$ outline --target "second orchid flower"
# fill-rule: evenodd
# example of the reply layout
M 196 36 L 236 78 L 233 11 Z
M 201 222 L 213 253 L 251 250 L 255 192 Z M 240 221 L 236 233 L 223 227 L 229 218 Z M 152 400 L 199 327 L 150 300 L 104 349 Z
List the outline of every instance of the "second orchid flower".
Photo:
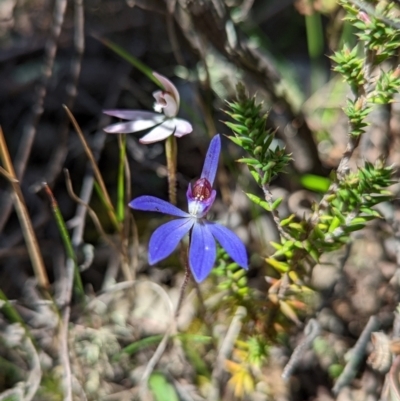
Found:
M 154 77 L 161 83 L 163 90 L 154 91 L 153 95 L 156 100 L 154 107 L 155 112 L 136 110 L 104 110 L 105 114 L 125 120 L 130 120 L 126 122 L 116 123 L 103 128 L 108 133 L 116 133 L 123 134 L 132 133 L 152 128 L 147 134 L 140 139 L 140 143 L 149 144 L 163 140 L 172 135 L 179 137 L 189 134 L 193 131 L 193 127 L 188 121 L 176 117 L 178 113 L 180 104 L 180 97 L 176 88 L 170 80 L 160 74 L 153 72 Z

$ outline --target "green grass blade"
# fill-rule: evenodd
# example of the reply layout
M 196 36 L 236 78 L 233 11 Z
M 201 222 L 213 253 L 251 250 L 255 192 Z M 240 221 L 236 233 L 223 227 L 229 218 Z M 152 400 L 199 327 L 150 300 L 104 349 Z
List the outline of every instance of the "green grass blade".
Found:
M 31 340 L 35 347 L 37 347 L 36 341 L 32 336 L 29 329 L 19 313 L 10 302 L 4 293 L 0 288 L 0 310 L 8 320 L 12 323 L 19 323 L 24 329 L 26 334 Z
M 320 13 L 314 12 L 310 15 L 306 15 L 305 18 L 307 37 L 308 50 L 309 56 L 311 60 L 311 89 L 312 93 L 322 86 L 324 82 L 323 72 L 321 64 L 321 56 L 323 55 L 324 41 L 324 33 Z
M 320 13 L 314 12 L 310 15 L 306 15 L 305 17 L 307 36 L 308 52 L 311 59 L 315 59 L 319 57 L 323 54 L 323 49 L 324 45 L 323 41 L 324 35 Z
M 1 304 L 0 309 L 10 322 L 15 323 L 19 323 L 25 327 L 25 323 L 20 315 L 14 307 L 9 301 L 8 299 L 1 289 L 0 290 L 0 298 Z
M 121 355 L 121 354 L 125 353 L 129 355 L 135 354 L 135 353 L 144 348 L 146 348 L 152 345 L 158 344 L 162 339 L 164 335 L 154 335 L 152 336 L 146 337 L 128 345 L 128 346 L 124 347 L 120 353 L 114 356 L 113 360 L 118 360 Z
M 122 354 L 132 355 L 141 350 L 148 347 L 159 343 L 163 339 L 164 335 L 152 335 L 154 336 L 149 336 L 134 342 L 128 345 L 122 349 L 120 353 L 116 354 L 113 358 L 114 361 L 118 361 Z M 208 343 L 212 341 L 212 337 L 202 335 L 188 334 L 181 333 L 170 337 L 173 338 L 178 338 L 182 340 L 197 342 L 204 343 Z
M 139 70 L 151 80 L 160 87 L 164 87 L 161 84 L 153 74 L 153 70 L 138 59 L 125 50 L 125 49 L 113 42 L 108 39 L 96 37 L 99 41 L 131 64 Z
M 73 286 L 75 294 L 80 301 L 84 299 L 84 292 L 83 285 L 81 279 L 74 249 L 63 217 L 60 210 L 57 202 L 50 188 L 46 183 L 44 186 L 45 190 L 50 200 L 52 209 L 56 222 L 58 228 L 64 245 L 67 257 L 74 261 L 74 286 Z
M 94 187 L 95 191 L 104 207 L 105 207 L 107 211 L 111 221 L 117 231 L 120 232 L 121 228 L 119 223 L 117 215 L 111 204 L 108 202 L 106 197 L 103 192 L 101 187 L 97 180 L 95 180 L 94 185 Z

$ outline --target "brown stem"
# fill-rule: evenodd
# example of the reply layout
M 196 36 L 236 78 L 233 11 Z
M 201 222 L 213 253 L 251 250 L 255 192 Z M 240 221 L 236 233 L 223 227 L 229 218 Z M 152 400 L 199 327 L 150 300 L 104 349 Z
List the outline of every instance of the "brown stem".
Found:
M 185 266 L 185 273 L 184 280 L 181 286 L 180 290 L 180 294 L 177 306 L 175 313 L 175 319 L 177 319 L 179 315 L 180 311 L 183 301 L 185 293 L 185 290 L 189 281 L 190 277 L 190 271 L 188 261 L 187 259 L 187 262 Z
M 177 159 L 177 144 L 175 136 L 171 135 L 166 139 L 165 146 L 167 165 L 168 178 L 169 194 L 170 203 L 176 205 L 177 201 L 176 194 L 176 185 L 177 177 L 176 179 Z

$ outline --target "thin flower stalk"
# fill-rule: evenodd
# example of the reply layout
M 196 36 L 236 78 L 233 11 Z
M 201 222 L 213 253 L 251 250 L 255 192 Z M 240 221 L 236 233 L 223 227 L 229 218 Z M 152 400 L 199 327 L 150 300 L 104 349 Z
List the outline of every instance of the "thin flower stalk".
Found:
M 177 144 L 175 136 L 170 136 L 166 139 L 165 146 L 165 150 L 167 165 L 168 182 L 169 194 L 169 199 L 172 205 L 176 205 L 177 201 L 176 194 L 176 185 L 177 179 L 176 175 L 177 165 Z

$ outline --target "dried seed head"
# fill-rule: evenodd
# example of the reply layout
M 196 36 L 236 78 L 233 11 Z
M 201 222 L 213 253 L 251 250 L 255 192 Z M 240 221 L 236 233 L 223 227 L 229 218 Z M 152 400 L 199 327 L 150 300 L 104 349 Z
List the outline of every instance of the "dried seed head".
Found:
M 392 356 L 390 340 L 387 335 L 381 332 L 373 332 L 371 335 L 371 341 L 374 348 L 373 352 L 369 355 L 368 359 L 368 363 L 373 369 L 382 373 L 387 373 L 392 365 Z

